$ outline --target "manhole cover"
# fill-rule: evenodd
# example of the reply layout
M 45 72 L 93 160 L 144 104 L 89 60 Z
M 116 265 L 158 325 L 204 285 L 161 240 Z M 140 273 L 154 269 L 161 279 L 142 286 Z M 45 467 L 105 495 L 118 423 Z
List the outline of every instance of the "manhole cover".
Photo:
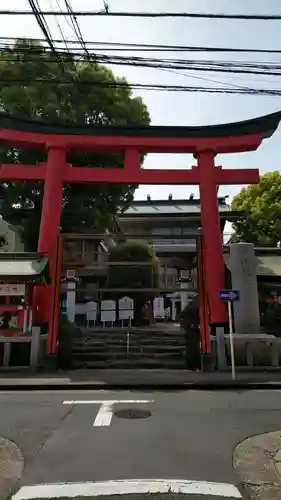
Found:
M 117 410 L 114 414 L 115 416 L 119 418 L 130 419 L 142 419 L 147 418 L 151 416 L 151 412 L 149 410 L 129 409 L 120 409 L 122 410 Z

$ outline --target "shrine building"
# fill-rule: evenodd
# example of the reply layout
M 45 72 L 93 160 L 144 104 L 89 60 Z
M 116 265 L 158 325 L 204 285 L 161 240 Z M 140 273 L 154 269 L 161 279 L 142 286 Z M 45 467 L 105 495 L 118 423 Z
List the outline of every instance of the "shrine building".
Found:
M 200 200 L 191 195 L 189 199 L 174 199 L 171 194 L 168 199 L 154 200 L 149 196 L 144 200 L 135 200 L 127 210 L 117 218 L 115 233 L 112 237 L 105 235 L 99 239 L 95 233 L 75 233 L 63 235 L 64 258 L 63 260 L 65 268 L 76 269 L 79 276 L 80 282 L 76 295 L 76 310 L 83 312 L 83 303 L 89 299 L 94 300 L 100 300 L 98 289 L 105 285 L 107 270 L 107 255 L 111 246 L 116 244 L 122 235 L 133 235 L 136 239 L 145 240 L 154 247 L 157 256 L 160 260 L 166 288 L 174 290 L 167 296 L 172 299 L 172 319 L 175 320 L 194 295 L 193 290 L 197 288 L 195 262 L 197 250 L 196 245 L 196 237 L 199 233 L 201 225 Z M 225 230 L 226 222 L 234 222 L 242 214 L 232 211 L 227 202 L 227 197 L 219 197 L 218 202 L 220 219 L 221 235 Z M 185 292 L 180 290 L 185 287 Z M 190 292 L 186 291 L 190 287 Z

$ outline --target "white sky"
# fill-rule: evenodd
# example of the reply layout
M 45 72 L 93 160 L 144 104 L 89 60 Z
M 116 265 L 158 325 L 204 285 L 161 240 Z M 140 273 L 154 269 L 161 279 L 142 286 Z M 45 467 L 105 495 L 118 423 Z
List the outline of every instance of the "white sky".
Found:
M 281 21 L 263 21 L 172 19 L 149 19 L 81 17 L 79 22 L 84 39 L 89 41 L 179 45 L 190 45 L 280 49 L 281 35 Z M 223 123 L 248 119 L 280 110 L 281 106 L 280 97 L 199 94 L 139 90 L 135 93 L 142 96 L 149 109 L 153 125 L 201 125 Z M 281 0 L 268 0 L 264 2 L 254 0 L 174 0 L 108 0 L 112 11 L 181 11 L 260 14 L 281 14 Z M 220 82 L 218 86 L 229 84 L 247 86 L 281 88 L 281 77 L 252 76 L 191 72 L 178 73 L 146 68 L 121 67 L 113 66 L 114 73 L 124 76 L 132 83 L 215 86 L 215 83 L 198 79 L 198 77 Z M 258 152 L 232 155 L 224 155 L 217 157 L 217 164 L 227 167 L 258 167 L 261 173 L 274 170 L 280 170 L 281 127 L 273 137 L 265 141 Z M 11 36 L 17 37 L 26 36 L 42 38 L 42 34 L 33 17 L 0 16 L 0 37 Z M 166 198 L 172 190 L 175 199 L 188 197 L 191 192 L 198 193 L 194 186 L 141 186 L 135 195 L 140 200 L 150 193 L 153 198 Z M 148 155 L 145 162 L 145 168 L 189 168 L 194 162 L 193 157 L 186 155 Z M 281 64 L 281 55 L 253 54 L 226 54 L 211 53 L 196 56 L 201 58 L 256 61 L 274 61 Z M 83 10 L 98 9 L 102 7 L 102 0 L 70 0 L 73 10 Z M 1 0 L 0 9 L 30 9 L 27 0 Z M 41 9 L 56 9 L 59 3 L 63 8 L 64 0 L 39 0 Z M 55 18 L 47 18 L 53 38 L 61 38 Z M 219 195 L 236 194 L 242 187 L 224 186 L 220 188 Z M 64 19 L 58 18 L 65 33 L 70 40 L 74 38 L 73 32 Z M 178 53 L 157 53 L 156 57 L 181 57 Z M 193 57 L 188 53 L 184 53 L 183 58 Z

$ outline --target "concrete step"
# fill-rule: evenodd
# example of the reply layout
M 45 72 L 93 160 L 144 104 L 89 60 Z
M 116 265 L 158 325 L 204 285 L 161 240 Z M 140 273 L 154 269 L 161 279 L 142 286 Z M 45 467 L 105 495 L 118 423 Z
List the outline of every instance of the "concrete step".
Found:
M 173 345 L 168 346 L 150 345 L 136 346 L 130 344 L 129 349 L 130 352 L 141 353 L 158 353 L 181 352 L 185 350 L 185 345 L 177 345 L 179 346 Z M 81 346 L 73 346 L 72 350 L 73 354 L 85 353 L 90 353 L 94 352 L 99 353 L 122 352 L 127 352 L 127 344 L 122 344 L 124 345 L 114 346 L 115 347 L 103 345 L 95 346 L 87 346 L 89 345 Z
M 138 347 L 139 346 L 160 346 L 158 347 L 165 346 L 181 346 L 185 345 L 185 340 L 181 339 L 166 341 L 161 341 L 163 342 L 158 341 L 143 339 L 137 339 L 139 340 L 129 338 L 125 338 L 122 340 L 117 341 L 113 340 L 98 341 L 78 342 L 74 342 L 72 345 L 76 347 L 84 347 L 82 346 L 92 347 L 107 346 L 112 348 L 117 347 L 121 345 L 125 345 L 129 342 L 130 345 Z
M 104 332 L 88 332 L 87 334 L 76 336 L 77 340 L 87 339 L 91 338 L 100 339 L 111 337 L 112 338 L 121 338 L 125 336 L 129 333 L 131 337 L 146 338 L 158 338 L 162 339 L 175 338 L 184 336 L 184 331 L 176 331 L 168 333 L 151 331 L 143 332 L 144 331 L 139 332 L 126 330 L 125 329 L 117 332 L 113 330 L 109 330 Z
M 89 353 L 75 353 L 74 359 L 79 360 L 83 359 L 86 360 L 104 360 L 109 359 L 107 360 L 118 359 L 149 359 L 147 358 L 162 360 L 176 359 L 180 359 L 185 356 L 185 352 L 177 352 L 169 353 L 165 352 L 161 353 L 136 353 L 132 352 L 126 353 L 122 352 L 102 353 L 93 352 Z
M 107 337 L 102 339 L 98 338 L 98 339 L 94 338 L 82 340 L 74 340 L 73 345 L 77 346 L 88 345 L 106 345 L 117 346 L 127 342 L 128 339 L 131 345 L 171 345 L 184 344 L 185 340 L 183 336 L 181 337 L 165 339 L 150 337 L 152 338 L 134 337 L 130 336 L 127 339 L 127 335 L 122 337 L 116 338 Z
M 80 361 L 75 361 L 72 368 L 77 369 L 135 369 L 186 369 L 186 365 L 184 360 L 178 361 L 172 361 L 160 362 L 154 359 L 147 358 L 142 360 L 125 360 L 103 361 L 86 362 Z

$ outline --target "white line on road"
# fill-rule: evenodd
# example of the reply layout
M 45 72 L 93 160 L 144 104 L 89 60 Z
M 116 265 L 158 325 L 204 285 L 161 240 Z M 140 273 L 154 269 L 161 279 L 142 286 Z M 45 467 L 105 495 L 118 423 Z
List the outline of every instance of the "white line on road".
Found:
M 110 425 L 113 414 L 113 404 L 110 402 L 106 402 L 102 404 L 101 405 L 99 411 L 94 421 L 93 426 L 98 426 L 96 427 L 104 426 L 108 426 Z
M 22 500 L 59 498 L 90 497 L 110 495 L 162 493 L 179 493 L 193 495 L 207 495 L 241 499 L 242 497 L 238 489 L 234 485 L 225 483 L 217 483 L 202 481 L 196 481 L 164 479 L 156 480 L 129 480 L 94 482 L 70 483 L 46 484 L 27 486 L 23 486 L 12 498 L 12 500 Z
M 70 405 L 97 404 L 111 403 L 112 405 L 121 403 L 124 404 L 133 404 L 148 403 L 152 403 L 155 401 L 151 400 L 67 400 L 63 401 L 63 404 Z
M 97 404 L 101 405 L 98 413 L 92 425 L 98 427 L 105 426 L 109 426 L 111 422 L 113 414 L 113 406 L 116 404 L 143 404 L 154 403 L 154 400 L 80 400 L 74 401 L 76 400 L 67 400 L 62 402 L 64 403 L 62 404 L 71 405 Z

